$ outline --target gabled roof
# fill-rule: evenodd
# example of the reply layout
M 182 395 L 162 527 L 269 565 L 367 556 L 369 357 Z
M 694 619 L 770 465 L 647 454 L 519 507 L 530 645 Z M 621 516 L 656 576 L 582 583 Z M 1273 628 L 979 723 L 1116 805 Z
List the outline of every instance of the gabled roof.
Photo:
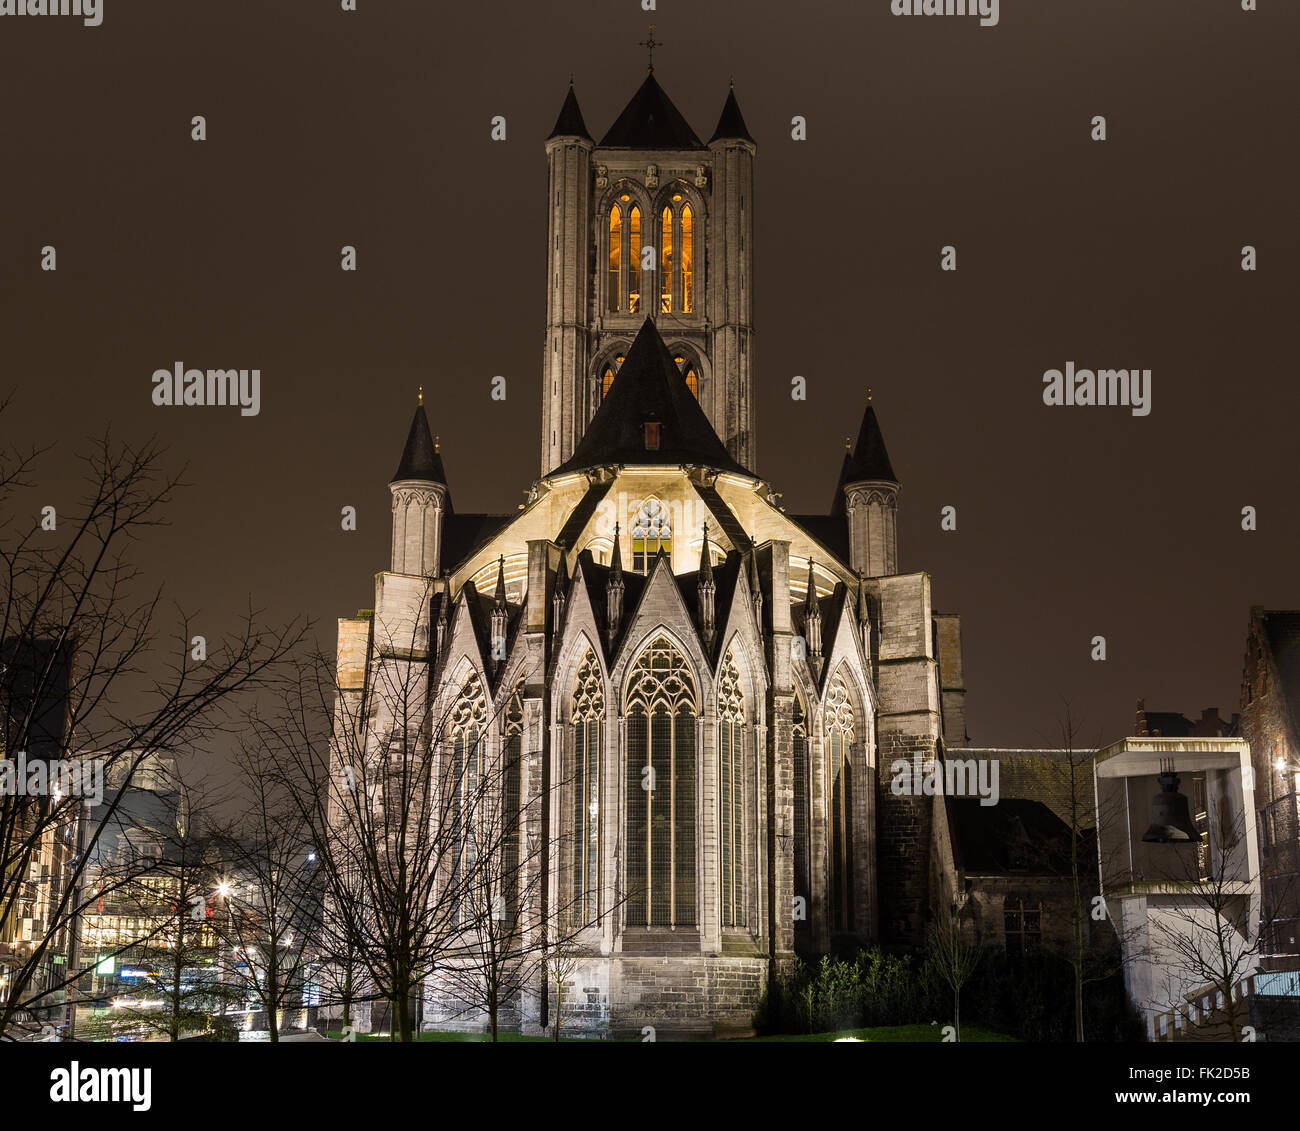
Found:
M 571 82 L 565 99 L 553 130 L 547 140 L 562 136 L 575 136 L 590 139 L 573 87 Z
M 658 83 L 651 72 L 600 142 L 600 147 L 613 148 L 656 149 L 674 150 L 706 148 Z
M 686 384 L 685 379 L 652 321 L 647 318 L 614 378 L 611 387 L 570 458 L 549 474 L 555 475 L 608 464 L 669 465 L 691 464 L 749 475 L 729 454 Z M 658 447 L 648 451 L 645 424 L 658 424 Z
M 391 482 L 402 480 L 420 480 L 446 485 L 446 478 L 443 464 L 430 430 L 424 407 L 420 403 L 415 411 L 398 468 Z
M 725 139 L 741 139 L 752 142 L 754 139 L 749 134 L 742 114 L 735 96 L 734 87 L 729 90 L 718 124 L 709 142 Z

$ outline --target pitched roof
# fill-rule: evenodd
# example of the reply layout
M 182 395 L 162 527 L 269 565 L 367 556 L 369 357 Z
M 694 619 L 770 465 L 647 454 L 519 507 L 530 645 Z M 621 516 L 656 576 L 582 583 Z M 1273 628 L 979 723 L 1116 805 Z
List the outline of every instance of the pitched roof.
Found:
M 674 150 L 706 148 L 658 83 L 651 72 L 599 143 L 601 147 Z
M 574 136 L 586 138 L 590 138 L 571 82 L 565 99 L 553 130 L 547 140 L 561 136 Z
M 623 361 L 605 397 L 570 458 L 549 474 L 553 475 L 610 464 L 653 465 L 699 464 L 717 470 L 751 474 L 731 457 L 695 398 L 653 322 L 647 318 Z M 646 423 L 658 423 L 658 448 L 647 449 Z
M 402 480 L 420 480 L 446 485 L 446 477 L 442 461 L 431 433 L 424 407 L 420 403 L 415 411 L 398 468 L 391 482 Z
M 897 479 L 889 459 L 880 427 L 873 407 L 869 398 L 851 457 L 845 461 L 841 474 L 841 487 L 849 483 L 867 480 L 876 480 L 897 483 Z
M 716 128 L 709 142 L 721 139 L 741 139 L 753 142 L 753 138 L 749 134 L 742 114 L 735 96 L 733 87 L 729 91 Z

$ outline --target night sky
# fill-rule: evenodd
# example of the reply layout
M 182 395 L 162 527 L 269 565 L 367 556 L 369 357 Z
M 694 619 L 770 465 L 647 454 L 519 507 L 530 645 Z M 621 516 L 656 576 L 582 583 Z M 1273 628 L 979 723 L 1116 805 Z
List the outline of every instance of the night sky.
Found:
M 932 573 L 936 609 L 963 614 L 969 735 L 977 746 L 1055 743 L 1062 694 L 1085 719 L 1086 740 L 1130 734 L 1138 695 L 1154 710 L 1236 709 L 1249 606 L 1299 607 L 1295 363 L 1300 3 L 1266 0 L 1247 14 L 1235 0 L 1003 0 L 998 27 L 969 18 L 892 17 L 888 2 L 662 2 L 652 16 L 636 0 L 445 5 L 409 0 L 360 0 L 355 14 L 331 0 L 106 0 L 101 28 L 52 17 L 0 18 L 0 389 L 15 393 L 8 438 L 58 442 L 42 468 L 40 492 L 64 509 L 73 502 L 79 440 L 108 426 L 122 439 L 158 435 L 190 470 L 170 528 L 140 550 L 151 575 L 220 633 L 251 600 L 273 619 L 308 613 L 332 646 L 335 619 L 373 604 L 372 574 L 388 565 L 388 489 L 421 383 L 459 511 L 514 511 L 537 473 L 546 262 L 545 144 L 572 73 L 588 129 L 599 138 L 644 78 L 647 23 L 657 23 L 656 77 L 703 139 L 715 126 L 730 76 L 756 142 L 757 468 L 797 514 L 829 508 L 846 433 L 855 433 L 869 385 L 900 481 L 900 568 Z M 261 369 L 262 412 L 153 406 L 151 373 L 175 365 Z M 1041 374 L 1067 364 L 1153 370 L 1153 409 L 1044 407 Z M 342 245 L 357 246 L 358 273 L 339 270 Z M 942 245 L 957 246 L 958 272 L 939 271 Z M 1110 140 L 1090 141 L 1092 115 L 1106 115 Z M 1241 271 L 1242 245 L 1258 247 L 1259 271 Z M 940 532 L 942 506 L 957 507 L 958 532 Z M 192 115 L 206 115 L 209 141 L 190 140 Z M 358 507 L 358 532 L 340 530 L 342 506 Z M 43 245 L 57 247 L 58 272 L 39 270 Z M 789 400 L 794 374 L 808 378 L 807 402 Z M 1108 661 L 1089 659 L 1094 634 L 1108 638 Z M 794 114 L 808 119 L 808 142 L 790 140 Z M 1258 532 L 1241 532 L 1244 505 L 1258 508 Z M 507 117 L 508 141 L 490 141 L 490 120 Z M 489 397 L 495 374 L 509 380 L 504 404 Z

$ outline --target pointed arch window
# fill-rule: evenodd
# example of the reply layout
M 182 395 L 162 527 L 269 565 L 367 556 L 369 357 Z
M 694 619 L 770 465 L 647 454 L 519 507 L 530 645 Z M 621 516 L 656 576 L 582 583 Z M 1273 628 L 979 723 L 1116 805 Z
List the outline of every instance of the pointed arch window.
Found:
M 619 355 L 614 358 L 612 362 L 606 365 L 602 374 L 601 385 L 601 399 L 603 400 L 608 393 L 618 370 L 625 359 L 623 355 Z
M 599 811 L 602 739 L 605 709 L 601 672 L 593 652 L 588 650 L 577 671 L 571 716 L 573 754 L 571 768 L 572 830 L 569 842 L 572 846 L 571 876 L 572 886 L 572 919 L 576 926 L 594 923 L 599 916 L 600 815 Z
M 673 310 L 674 273 L 673 244 L 674 215 L 671 207 L 664 207 L 661 216 L 661 243 L 660 248 L 661 312 L 670 314 Z
M 671 554 L 672 524 L 669 509 L 657 498 L 649 498 L 636 505 L 630 526 L 634 572 L 645 574 L 661 548 L 665 554 Z
M 697 367 L 694 362 L 683 355 L 677 355 L 674 359 L 683 376 L 689 391 L 698 401 L 699 395 L 699 384 Z
M 659 300 L 661 313 L 693 313 L 695 308 L 694 281 L 695 214 L 684 192 L 674 192 L 659 214 Z
M 854 923 L 853 880 L 854 864 L 851 753 L 854 740 L 855 716 L 847 685 L 842 674 L 837 674 L 832 683 L 825 710 L 825 723 L 827 754 L 831 781 L 831 809 L 830 813 L 831 849 L 830 871 L 831 887 L 831 924 L 833 930 L 851 931 Z
M 639 207 L 632 203 L 630 194 L 624 193 L 611 205 L 606 233 L 607 257 L 606 307 L 610 313 L 639 313 L 640 307 L 641 213 Z
M 465 682 L 452 710 L 450 719 L 451 751 L 453 843 L 456 847 L 451 879 L 453 912 L 457 926 L 465 925 L 464 889 L 476 872 L 479 848 L 484 834 L 484 812 L 482 782 L 482 748 L 487 719 L 486 703 L 481 682 L 476 674 L 471 674 Z
M 494 901 L 498 896 L 503 900 L 506 919 L 513 923 L 518 912 L 520 874 L 521 870 L 519 829 L 522 779 L 524 716 L 521 683 L 516 687 L 506 705 L 503 721 L 501 783 L 494 799 L 500 806 L 500 831 L 501 853 L 500 881 L 492 894 Z
M 794 894 L 803 898 L 804 918 L 795 918 L 794 927 L 797 932 L 808 927 L 807 910 L 811 901 L 809 833 L 811 826 L 807 719 L 802 699 L 796 691 L 793 704 L 792 750 L 793 776 L 793 838 Z
M 739 671 L 733 654 L 729 651 L 724 661 L 719 682 L 718 701 L 719 727 L 719 780 L 721 864 L 722 927 L 738 928 L 746 925 L 745 843 L 743 758 L 744 740 L 744 704 Z
M 693 926 L 697 924 L 696 874 L 696 725 L 698 706 L 695 684 L 684 656 L 665 636 L 657 636 L 633 664 L 626 695 L 626 797 L 627 829 L 625 859 L 627 900 L 626 921 L 629 926 Z

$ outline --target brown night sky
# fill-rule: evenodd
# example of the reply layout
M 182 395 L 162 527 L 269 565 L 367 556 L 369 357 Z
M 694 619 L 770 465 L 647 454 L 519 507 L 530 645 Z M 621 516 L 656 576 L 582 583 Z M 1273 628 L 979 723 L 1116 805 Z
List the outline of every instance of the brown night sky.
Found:
M 783 3 L 663 0 L 652 17 L 635 0 L 441 5 L 411 0 L 361 0 L 354 15 L 332 0 L 106 0 L 102 28 L 63 18 L 1 18 L 0 387 L 17 393 L 6 427 L 58 445 L 40 485 L 54 506 L 72 504 L 77 440 L 110 424 L 123 438 L 158 434 L 191 469 L 170 529 L 143 549 L 174 600 L 205 613 L 214 638 L 251 599 L 275 618 L 307 611 L 330 642 L 334 618 L 373 604 L 372 574 L 388 564 L 389 481 L 421 382 L 459 510 L 513 511 L 537 472 L 545 288 L 545 141 L 572 74 L 589 129 L 599 137 L 644 78 L 646 23 L 657 21 L 656 75 L 698 134 L 710 136 L 731 74 L 757 144 L 758 467 L 795 513 L 829 507 L 846 432 L 855 432 L 869 384 L 901 482 L 901 568 L 932 572 L 936 608 L 963 614 L 969 730 L 975 745 L 1052 743 L 1062 694 L 1086 717 L 1085 739 L 1128 734 L 1138 695 L 1154 710 L 1236 709 L 1249 605 L 1299 607 L 1295 363 L 1300 3 L 1264 0 L 1252 15 L 1231 0 L 1003 0 L 997 28 L 966 18 L 891 17 L 888 1 Z M 262 369 L 262 412 L 153 406 L 151 374 L 180 360 L 188 366 Z M 1041 375 L 1064 364 L 1153 370 L 1153 410 L 1044 407 Z M 359 272 L 339 271 L 341 245 L 358 247 Z M 1259 247 L 1259 272 L 1240 271 L 1241 245 Z M 38 269 L 42 244 L 58 247 L 58 273 Z M 939 272 L 943 244 L 958 247 L 958 273 Z M 941 506 L 958 507 L 958 533 L 939 531 Z M 1107 115 L 1110 141 L 1089 140 L 1092 115 Z M 340 531 L 342 505 L 358 507 L 359 532 Z M 808 377 L 807 403 L 788 399 L 793 374 Z M 1242 506 L 1258 507 L 1259 532 L 1240 531 Z M 190 141 L 193 114 L 208 117 L 209 141 Z M 489 141 L 494 114 L 508 117 L 508 142 Z M 792 115 L 807 116 L 809 141 L 790 140 Z M 508 401 L 489 399 L 494 374 L 508 377 Z M 1108 662 L 1088 658 L 1095 634 L 1107 636 Z

